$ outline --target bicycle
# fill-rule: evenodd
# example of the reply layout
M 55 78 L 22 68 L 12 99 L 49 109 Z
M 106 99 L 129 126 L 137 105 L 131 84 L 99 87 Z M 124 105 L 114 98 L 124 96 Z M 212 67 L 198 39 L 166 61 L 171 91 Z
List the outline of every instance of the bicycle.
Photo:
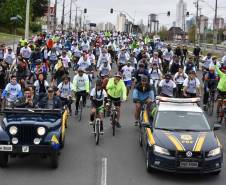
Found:
M 82 118 L 83 106 L 83 99 L 82 95 L 79 102 L 78 115 L 78 119 L 80 122 Z
M 103 135 L 103 132 L 101 132 L 101 119 L 97 117 L 93 120 L 95 121 L 92 123 L 93 127 L 93 133 L 95 137 L 95 142 L 97 146 L 99 143 L 100 135 Z
M 215 99 L 215 90 L 213 89 L 212 88 L 209 92 L 209 96 L 207 104 L 207 108 L 206 106 L 207 110 L 206 110 L 208 114 L 208 115 L 212 116 L 213 114 Z
M 223 119 L 224 119 L 226 124 L 226 98 L 224 97 L 221 98 L 217 100 L 219 101 L 217 108 L 217 122 L 221 124 L 222 124 Z
M 119 102 L 121 101 L 110 101 L 112 100 L 109 101 L 110 103 L 109 107 L 110 105 L 110 117 L 112 128 L 112 133 L 114 137 L 115 135 L 115 128 L 118 121 L 118 117 L 117 119 L 118 114 L 118 110 L 116 106 L 115 107 L 115 103 Z

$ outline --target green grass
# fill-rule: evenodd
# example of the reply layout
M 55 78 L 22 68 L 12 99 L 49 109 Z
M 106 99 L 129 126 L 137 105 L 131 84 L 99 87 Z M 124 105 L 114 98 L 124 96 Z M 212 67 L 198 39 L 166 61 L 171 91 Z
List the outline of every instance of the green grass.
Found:
M 2 33 L 0 33 L 0 43 L 9 43 L 14 41 L 14 35 L 10 34 Z M 15 40 L 18 40 L 22 37 L 17 35 L 16 35 L 15 38 Z

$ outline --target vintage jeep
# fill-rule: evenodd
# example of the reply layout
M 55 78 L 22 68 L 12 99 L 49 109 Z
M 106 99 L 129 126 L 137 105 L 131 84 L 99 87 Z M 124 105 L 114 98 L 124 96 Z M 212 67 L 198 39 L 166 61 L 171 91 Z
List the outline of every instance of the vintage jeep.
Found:
M 42 156 L 46 156 L 50 158 L 51 166 L 53 168 L 58 168 L 58 158 L 60 151 L 64 146 L 65 134 L 65 128 L 67 124 L 68 118 L 68 114 L 66 110 L 64 111 L 57 109 L 58 110 L 38 109 L 29 109 L 13 108 L 9 108 L 2 111 L 3 117 L 0 124 L 0 167 L 6 167 L 10 156 L 14 157 L 18 155 L 38 154 Z

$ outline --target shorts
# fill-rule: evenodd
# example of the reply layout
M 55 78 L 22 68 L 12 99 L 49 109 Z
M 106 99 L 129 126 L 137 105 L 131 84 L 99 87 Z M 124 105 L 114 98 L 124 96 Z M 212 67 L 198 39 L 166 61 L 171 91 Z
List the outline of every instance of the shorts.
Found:
M 110 96 L 108 97 L 110 100 L 111 101 L 114 103 L 114 106 L 119 107 L 121 105 L 121 101 L 120 100 L 122 99 L 118 98 L 114 98 Z
M 132 85 L 132 80 L 127 80 L 129 81 L 124 81 L 126 87 L 131 87 Z
M 94 107 L 96 108 L 96 112 L 99 113 L 104 113 L 104 106 L 103 105 L 99 107 Z

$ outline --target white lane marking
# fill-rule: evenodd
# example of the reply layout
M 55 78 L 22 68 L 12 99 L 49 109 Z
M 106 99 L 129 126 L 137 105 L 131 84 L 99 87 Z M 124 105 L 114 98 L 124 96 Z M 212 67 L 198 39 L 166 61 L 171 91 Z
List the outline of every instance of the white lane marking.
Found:
M 101 185 L 107 185 L 107 158 L 102 158 L 102 168 L 101 181 Z

